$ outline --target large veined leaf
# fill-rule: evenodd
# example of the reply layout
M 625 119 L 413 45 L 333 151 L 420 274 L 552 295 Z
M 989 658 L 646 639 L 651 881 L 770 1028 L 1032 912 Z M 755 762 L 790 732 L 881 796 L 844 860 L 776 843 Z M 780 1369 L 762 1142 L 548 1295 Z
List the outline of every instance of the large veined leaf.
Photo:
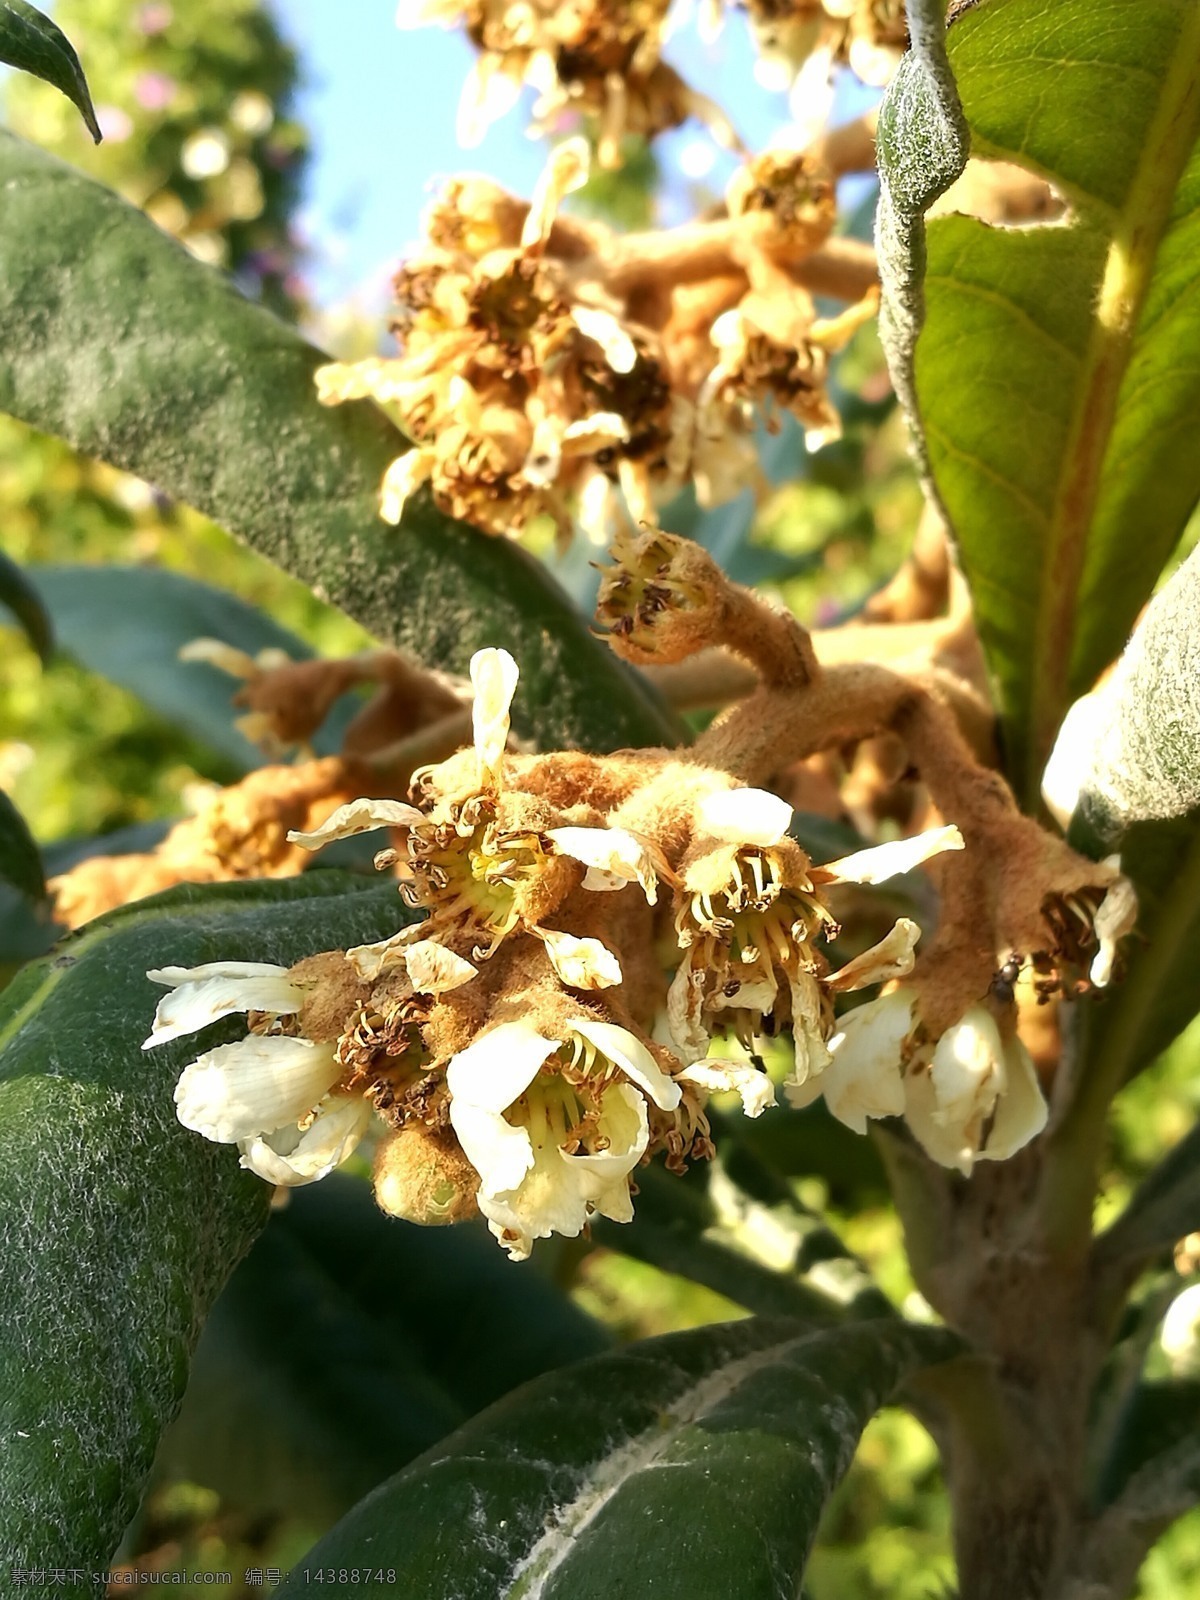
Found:
M 1187 0 L 984 0 L 960 10 L 946 41 L 974 155 L 1024 164 L 1050 181 L 1068 204 L 1067 218 L 1054 225 L 1011 230 L 956 215 L 929 220 L 922 249 L 895 252 L 884 264 L 889 296 L 915 308 L 920 337 L 895 351 L 927 464 L 958 541 L 1004 715 L 1012 771 L 1031 798 L 1063 713 L 1117 652 L 1200 494 L 1200 456 L 1189 445 L 1200 394 L 1200 301 L 1193 292 L 1200 230 L 1200 9 Z M 895 191 L 961 135 L 951 85 L 920 62 L 898 75 L 880 124 L 885 188 Z
M 503 644 L 518 658 L 522 674 L 515 716 L 548 747 L 577 745 L 598 749 L 676 741 L 678 730 L 642 682 L 607 650 L 539 564 L 516 546 L 442 517 L 425 498 L 412 502 L 398 531 L 379 521 L 376 503 L 381 474 L 405 443 L 383 414 L 365 402 L 327 410 L 316 403 L 312 374 L 323 358 L 290 328 L 241 296 L 231 281 L 196 260 L 118 196 L 6 133 L 0 145 L 0 407 L 88 453 L 131 470 L 199 509 L 342 608 L 382 641 L 409 648 L 427 663 L 462 672 L 476 647 Z
M 102 138 L 83 70 L 75 50 L 57 25 L 25 0 L 0 0 L 0 61 L 36 76 L 60 90 L 77 108 L 96 144 Z
M 29 569 L 54 621 L 61 650 L 86 667 L 106 677 L 246 771 L 263 764 L 266 758 L 233 724 L 239 712 L 230 704 L 239 682 L 206 663 L 179 661 L 179 648 L 197 637 L 214 637 L 253 656 L 265 648 L 280 649 L 296 660 L 310 659 L 314 653 L 306 643 L 237 596 L 176 572 L 146 567 L 99 566 L 43 566 Z M 336 754 L 345 727 L 360 703 L 353 697 L 341 698 L 312 742 L 317 755 Z
M 823 1505 L 852 1458 L 861 1428 L 909 1372 L 954 1353 L 958 1343 L 943 1331 L 882 1321 L 815 1333 L 795 1324 L 752 1320 L 664 1336 L 544 1377 L 504 1399 L 367 1498 L 299 1563 L 277 1593 L 288 1600 L 306 1591 L 317 1571 L 358 1570 L 344 1581 L 365 1598 L 401 1594 L 412 1600 L 608 1600 L 619 1595 L 685 1600 L 708 1594 L 727 1600 L 773 1600 L 796 1593 Z
M 366 886 L 336 873 L 318 873 L 280 882 L 177 889 L 99 920 L 63 941 L 54 955 L 23 970 L 0 998 L 0 1516 L 0 1548 L 13 1568 L 82 1567 L 102 1573 L 135 1509 L 162 1429 L 179 1403 L 189 1354 L 211 1302 L 266 1219 L 270 1188 L 239 1169 L 235 1152 L 181 1129 L 174 1116 L 172 1086 L 195 1041 L 182 1039 L 145 1054 L 140 1048 L 160 990 L 146 979 L 146 969 L 167 963 L 189 965 L 221 958 L 291 962 L 317 950 L 382 937 L 398 925 L 394 886 Z M 238 1035 L 233 1019 L 214 1028 L 207 1042 Z M 99 1581 L 81 1592 L 103 1594 Z
M 533 1376 L 605 1349 L 608 1334 L 538 1271 L 510 1262 L 481 1225 L 426 1229 L 382 1215 L 364 1182 L 336 1173 L 322 1182 L 293 1192 L 232 1278 L 213 1310 L 197 1348 L 180 1416 L 164 1438 L 155 1472 L 218 1490 L 225 1504 L 258 1514 L 287 1514 L 326 1527 L 378 1483 L 458 1426 L 472 1413 Z M 486 1360 L 478 1345 L 481 1325 L 487 1328 Z

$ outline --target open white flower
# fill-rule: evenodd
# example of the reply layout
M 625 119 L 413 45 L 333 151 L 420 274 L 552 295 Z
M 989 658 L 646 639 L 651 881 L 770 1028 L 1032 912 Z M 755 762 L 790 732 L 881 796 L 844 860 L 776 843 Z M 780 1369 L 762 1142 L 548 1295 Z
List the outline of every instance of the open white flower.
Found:
M 173 1094 L 180 1123 L 214 1142 L 238 1144 L 242 1165 L 272 1183 L 300 1185 L 322 1177 L 351 1153 L 369 1122 L 370 1108 L 363 1097 L 334 1093 L 342 1071 L 333 1046 L 286 1034 L 255 1033 L 203 1053 L 183 1070 Z M 170 967 L 150 972 L 153 981 L 170 985 L 172 992 L 161 1001 L 145 1049 L 199 1030 L 218 1018 L 238 1012 L 264 1012 L 277 1017 L 296 1014 L 301 1008 L 305 990 L 287 977 L 288 969 L 267 963 L 227 962 L 188 968 Z
M 545 1038 L 527 1022 L 508 1022 L 490 1029 L 452 1059 L 447 1070 L 451 1123 L 467 1158 L 481 1177 L 477 1200 L 494 1233 L 515 1260 L 527 1258 L 534 1240 L 554 1233 L 576 1237 L 594 1213 L 625 1222 L 633 1215 L 627 1177 L 646 1152 L 649 1137 L 647 1098 L 664 1110 L 675 1109 L 682 1095 L 678 1085 L 661 1071 L 649 1050 L 623 1027 L 581 1016 L 563 1026 L 564 1039 Z M 554 1068 L 556 1062 L 570 1067 L 570 1077 Z

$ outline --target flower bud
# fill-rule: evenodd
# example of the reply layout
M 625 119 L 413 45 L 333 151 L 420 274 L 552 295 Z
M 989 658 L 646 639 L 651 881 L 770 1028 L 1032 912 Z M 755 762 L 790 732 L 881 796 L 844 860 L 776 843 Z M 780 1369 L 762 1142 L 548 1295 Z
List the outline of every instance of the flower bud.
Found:
M 452 1133 L 435 1131 L 422 1124 L 412 1123 L 381 1144 L 376 1156 L 373 1179 L 376 1202 L 385 1213 L 420 1225 L 435 1226 L 461 1222 L 477 1215 L 476 1195 L 480 1179 Z

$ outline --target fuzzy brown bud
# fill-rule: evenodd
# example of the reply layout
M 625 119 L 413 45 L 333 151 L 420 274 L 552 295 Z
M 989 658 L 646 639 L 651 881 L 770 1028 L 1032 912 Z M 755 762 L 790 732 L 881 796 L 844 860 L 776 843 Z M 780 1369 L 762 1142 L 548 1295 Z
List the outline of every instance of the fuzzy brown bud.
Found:
M 454 1224 L 479 1215 L 475 1197 L 480 1180 L 452 1133 L 436 1131 L 420 1124 L 410 1124 L 378 1147 L 373 1176 L 376 1201 L 385 1213 L 424 1226 Z

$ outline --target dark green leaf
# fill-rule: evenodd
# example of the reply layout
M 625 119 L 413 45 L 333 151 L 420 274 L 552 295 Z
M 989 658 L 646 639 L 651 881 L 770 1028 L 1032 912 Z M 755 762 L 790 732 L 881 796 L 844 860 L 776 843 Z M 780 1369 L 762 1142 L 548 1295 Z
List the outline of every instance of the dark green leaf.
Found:
M 582 746 L 598 749 L 676 741 L 679 730 L 643 683 L 600 643 L 541 566 L 521 548 L 438 515 L 425 497 L 411 502 L 399 531 L 378 520 L 377 489 L 384 470 L 406 443 L 381 413 L 365 403 L 323 409 L 316 403 L 312 374 L 323 358 L 286 326 L 193 258 L 126 202 L 7 134 L 0 139 L 0 408 L 149 480 L 201 510 L 352 615 L 381 640 L 409 648 L 426 663 L 462 672 L 473 649 L 502 644 L 518 658 L 522 675 L 514 716 L 547 747 Z
M 535 1270 L 511 1263 L 482 1228 L 424 1229 L 383 1216 L 365 1184 L 338 1173 L 321 1183 L 294 1191 L 219 1298 L 198 1345 L 180 1416 L 164 1438 L 155 1472 L 205 1485 L 245 1512 L 299 1516 L 324 1526 L 345 1512 L 383 1477 L 395 1472 L 478 1410 L 532 1377 L 605 1348 L 607 1333 Z M 480 1328 L 487 1328 L 486 1360 L 481 1357 Z
M 1125 978 L 1087 1008 L 1085 1023 L 1092 1045 L 1087 1054 L 1120 1062 L 1104 1079 L 1116 1087 L 1155 1060 L 1190 1022 L 1200 1006 L 1196 983 L 1197 962 L 1200 957 L 1200 814 L 1162 822 L 1135 824 L 1122 839 L 1121 865 L 1136 887 L 1139 904 L 1137 930 L 1127 942 Z
M 43 857 L 48 875 L 52 877 L 65 873 L 80 862 L 94 857 L 133 854 L 151 851 L 161 842 L 174 824 L 172 819 L 158 819 L 150 821 L 130 824 L 102 835 L 54 841 L 43 847 Z
M 7 794 L 0 789 L 0 881 L 8 884 L 28 899 L 35 902 L 44 899 L 46 894 L 45 878 L 40 853 L 25 821 Z
M 962 10 L 949 32 L 949 54 L 976 156 L 1018 162 L 1047 177 L 1070 205 L 1067 221 L 1044 227 L 996 228 L 959 214 L 936 218 L 922 236 L 910 210 L 886 261 L 889 299 L 902 307 L 897 376 L 922 438 L 925 459 L 958 540 L 1004 716 L 1011 770 L 1030 800 L 1066 707 L 1117 653 L 1200 494 L 1200 457 L 1186 445 L 1200 397 L 1200 317 L 1194 293 L 1200 162 L 1200 10 L 1183 0 L 985 0 Z M 919 60 L 898 76 L 880 125 L 887 185 L 893 191 L 932 160 L 941 177 L 953 171 L 939 159 L 950 146 L 959 158 L 950 88 Z M 910 196 L 919 208 L 932 197 L 926 184 Z M 919 342 L 910 337 L 924 310 Z
M 45 81 L 61 91 L 78 109 L 90 134 L 97 144 L 102 137 L 82 67 L 75 50 L 60 29 L 25 0 L 0 0 L 0 60 Z
M 53 921 L 48 904 L 44 901 L 34 902 L 0 881 L 0 989 L 11 978 L 13 969 L 47 952 L 62 929 Z
M 1200 1381 L 1186 1379 L 1143 1383 L 1137 1390 L 1099 1488 L 1099 1503 L 1103 1507 L 1084 1544 L 1078 1587 L 1080 1593 L 1123 1595 L 1131 1592 L 1135 1575 L 1149 1549 L 1172 1522 L 1200 1503 Z
M 786 1323 L 749 1321 L 669 1335 L 540 1379 L 497 1404 L 366 1499 L 296 1566 L 277 1594 L 288 1599 L 307 1590 L 306 1572 L 357 1567 L 364 1575 L 353 1591 L 367 1598 L 403 1594 L 407 1600 L 497 1600 L 537 1595 L 543 1600 L 609 1600 L 618 1595 L 687 1600 L 710 1595 L 729 1600 L 771 1600 L 796 1592 L 825 1501 L 850 1462 L 862 1427 L 910 1371 L 953 1354 L 957 1342 L 943 1331 L 880 1321 L 813 1335 Z
M 146 704 L 245 771 L 263 765 L 266 757 L 233 726 L 239 712 L 230 702 L 240 683 L 209 664 L 178 660 L 180 646 L 199 637 L 215 637 L 252 655 L 265 648 L 281 649 L 296 660 L 312 659 L 313 652 L 302 640 L 238 597 L 177 572 L 146 567 L 96 566 L 46 566 L 31 569 L 54 621 L 62 652 L 136 695 Z M 359 706 L 355 699 L 343 696 L 312 743 L 318 755 L 337 753 L 345 726 Z
M 430 1378 L 411 1342 L 384 1325 L 336 1281 L 327 1262 L 313 1255 L 291 1228 L 287 1211 L 273 1218 L 214 1306 L 198 1345 L 180 1415 L 165 1434 L 156 1463 L 156 1475 L 198 1483 L 220 1494 L 223 1503 L 257 1516 L 294 1516 L 317 1528 L 331 1524 L 377 1483 L 454 1429 L 468 1414 Z M 377 1264 L 381 1276 L 395 1266 L 384 1257 Z
M 620 1225 L 597 1221 L 595 1236 L 609 1247 L 702 1284 L 760 1316 L 785 1316 L 821 1327 L 853 1315 L 860 1318 L 892 1314 L 892 1308 L 865 1268 L 822 1219 L 800 1206 L 785 1181 L 760 1161 L 751 1142 L 720 1126 L 721 1118 L 710 1112 L 722 1156 L 719 1165 L 696 1165 L 682 1178 L 652 1166 L 639 1174 L 639 1194 L 633 1223 Z
M 54 641 L 52 624 L 41 596 L 20 567 L 0 551 L 0 604 L 7 608 L 17 620 L 43 663 L 47 663 L 53 651 Z
M 1127 1512 L 1137 1501 L 1143 1516 L 1173 1518 L 1200 1499 L 1200 1379 L 1177 1379 L 1142 1382 L 1128 1408 L 1105 1479 L 1097 1489 L 1101 1505 L 1125 1498 Z M 1170 1485 L 1170 1504 L 1158 1497 Z
M 412 1341 L 420 1362 L 466 1414 L 475 1412 L 523 1382 L 553 1368 L 599 1352 L 609 1342 L 603 1327 L 579 1309 L 535 1269 L 511 1262 L 481 1224 L 439 1229 L 419 1227 L 382 1216 L 361 1184 L 333 1181 L 296 1193 L 287 1221 L 295 1239 L 324 1265 L 332 1280 L 396 1337 Z M 488 1360 L 479 1360 L 479 1328 L 487 1324 Z
M 1098 1239 L 1095 1248 L 1096 1263 L 1105 1269 L 1126 1266 L 1131 1274 L 1149 1258 L 1168 1251 L 1188 1234 L 1200 1229 L 1200 1127 L 1194 1127 L 1143 1180 L 1118 1218 Z
M 53 958 L 25 968 L 0 998 L 0 1437 L 0 1549 L 12 1567 L 80 1566 L 102 1572 L 138 1502 L 160 1433 L 179 1402 L 191 1350 L 208 1307 L 266 1219 L 269 1187 L 239 1170 L 235 1154 L 179 1127 L 172 1103 L 172 1085 L 195 1042 L 184 1039 L 144 1054 L 140 1048 L 159 993 L 145 971 L 168 962 L 189 965 L 220 958 L 291 962 L 319 949 L 379 938 L 398 925 L 394 885 L 365 888 L 353 879 L 321 872 L 282 882 L 179 888 L 101 919 L 65 940 Z

